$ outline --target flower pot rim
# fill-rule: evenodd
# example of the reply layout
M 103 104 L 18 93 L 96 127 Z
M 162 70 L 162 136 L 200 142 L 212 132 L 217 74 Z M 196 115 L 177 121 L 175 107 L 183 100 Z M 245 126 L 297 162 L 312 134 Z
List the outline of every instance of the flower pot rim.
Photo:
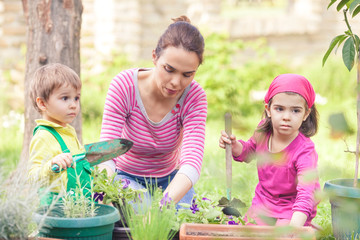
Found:
M 341 178 L 337 179 L 334 179 L 326 181 L 324 187 L 324 191 L 328 192 L 331 196 L 338 196 L 352 198 L 360 198 L 360 188 L 358 187 L 353 187 L 353 183 L 354 179 L 346 178 Z M 360 182 L 359 179 L 358 182 Z
M 118 211 L 115 207 L 103 204 L 95 204 L 98 208 L 97 211 L 99 215 L 93 217 L 83 218 L 71 218 L 51 216 L 38 212 L 45 208 L 45 207 L 40 208 L 34 213 L 33 218 L 37 223 L 41 223 L 48 226 L 59 227 L 63 227 L 61 226 L 67 227 L 72 226 L 72 228 L 94 227 L 103 225 L 112 224 L 117 221 L 121 219 Z M 43 219 L 45 221 L 42 223 Z

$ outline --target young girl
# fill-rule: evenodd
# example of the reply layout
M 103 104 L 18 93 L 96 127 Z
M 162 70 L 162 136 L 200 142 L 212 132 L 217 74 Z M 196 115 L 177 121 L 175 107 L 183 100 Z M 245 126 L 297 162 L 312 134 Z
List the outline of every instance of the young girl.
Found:
M 257 157 L 257 163 L 259 182 L 256 187 L 252 205 L 246 214 L 245 219 L 249 224 L 252 220 L 259 225 L 274 225 L 311 226 L 311 220 L 315 217 L 317 202 L 314 196 L 315 191 L 320 188 L 317 176 L 317 163 L 318 157 L 314 144 L 309 138 L 316 134 L 318 126 L 318 114 L 314 104 L 315 98 L 315 93 L 310 83 L 305 77 L 294 74 L 283 74 L 276 77 L 271 84 L 265 97 L 265 105 L 264 118 L 259 124 L 252 137 L 246 142 L 242 140 L 237 141 L 234 135 L 228 136 L 225 131 L 221 132 L 219 146 L 224 149 L 226 144 L 231 144 L 232 154 L 235 161 L 248 162 Z

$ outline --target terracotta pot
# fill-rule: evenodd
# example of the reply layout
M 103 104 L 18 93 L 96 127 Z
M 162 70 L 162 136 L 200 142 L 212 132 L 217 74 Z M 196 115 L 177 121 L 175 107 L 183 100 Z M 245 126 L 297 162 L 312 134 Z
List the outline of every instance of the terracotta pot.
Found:
M 232 225 L 208 224 L 203 224 L 185 223 L 181 225 L 180 232 L 180 240 L 189 240 L 218 239 L 233 239 L 250 240 L 259 239 L 257 240 L 265 239 L 298 240 L 307 239 L 316 240 L 315 230 L 310 227 L 292 228 L 288 226 L 283 227 L 261 226 L 254 226 Z

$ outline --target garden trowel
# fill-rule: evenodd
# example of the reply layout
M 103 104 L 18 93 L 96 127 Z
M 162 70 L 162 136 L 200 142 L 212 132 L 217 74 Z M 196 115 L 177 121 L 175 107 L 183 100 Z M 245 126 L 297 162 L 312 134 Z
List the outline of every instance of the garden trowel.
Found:
M 119 156 L 125 153 L 132 147 L 133 143 L 132 141 L 125 139 L 120 138 L 116 139 L 108 140 L 87 144 L 85 146 L 85 152 L 80 154 L 73 155 L 73 162 L 78 162 L 84 160 L 88 161 L 90 163 L 90 167 L 96 165 Z M 60 172 L 60 168 L 56 163 L 52 167 L 52 172 Z

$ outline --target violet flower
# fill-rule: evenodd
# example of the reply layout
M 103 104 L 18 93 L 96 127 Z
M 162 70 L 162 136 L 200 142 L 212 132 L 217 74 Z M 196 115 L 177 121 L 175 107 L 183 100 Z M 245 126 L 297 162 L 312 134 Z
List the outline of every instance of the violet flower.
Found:
M 228 225 L 239 225 L 239 223 L 237 223 L 233 220 L 229 221 L 228 220 Z
M 190 207 L 190 211 L 191 209 L 193 214 L 195 214 L 198 210 L 199 212 L 199 207 L 198 209 L 197 204 L 195 204 L 196 199 L 195 197 L 192 201 L 192 205 Z
M 202 200 L 208 201 L 212 201 L 211 200 L 205 197 L 203 197 Z
M 95 192 L 93 197 L 94 201 L 99 202 L 97 201 L 102 201 L 104 197 L 104 193 L 101 193 Z
M 161 206 L 160 207 L 166 206 L 167 204 L 171 203 L 172 200 L 170 196 L 169 198 L 168 191 L 162 199 L 161 198 L 160 204 Z
M 129 184 L 130 184 L 130 180 L 128 179 L 121 179 L 122 184 L 124 184 L 122 188 L 124 189 L 128 188 Z

